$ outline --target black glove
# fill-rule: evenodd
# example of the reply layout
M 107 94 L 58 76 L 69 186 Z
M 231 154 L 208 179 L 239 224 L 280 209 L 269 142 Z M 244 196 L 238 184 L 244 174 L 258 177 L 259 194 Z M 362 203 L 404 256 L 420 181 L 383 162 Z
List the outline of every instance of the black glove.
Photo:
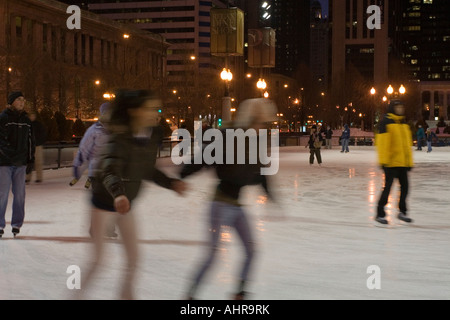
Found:
M 408 172 L 412 170 L 412 167 L 407 167 L 407 170 Z
M 34 163 L 28 163 L 26 167 L 26 173 L 27 175 L 31 173 L 32 172 L 34 167 Z

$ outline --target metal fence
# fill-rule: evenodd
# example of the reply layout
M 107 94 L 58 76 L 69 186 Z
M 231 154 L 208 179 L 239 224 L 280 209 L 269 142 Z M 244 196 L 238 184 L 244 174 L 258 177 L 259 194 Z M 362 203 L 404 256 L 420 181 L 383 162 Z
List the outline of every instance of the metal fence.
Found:
M 44 145 L 44 169 L 57 169 L 65 167 L 71 167 L 75 156 L 78 150 L 79 143 L 60 143 L 56 144 L 50 144 Z M 280 136 L 279 147 L 287 146 L 304 146 L 308 143 L 309 136 L 304 135 L 302 136 Z M 158 158 L 171 156 L 173 147 L 181 141 L 164 138 L 158 150 Z M 374 139 L 370 137 L 359 137 L 355 136 L 350 138 L 350 145 L 359 146 L 374 146 Z M 444 146 L 450 146 L 450 137 L 439 137 L 432 145 L 437 147 Z M 339 146 L 340 144 L 339 137 L 332 137 L 332 146 Z M 416 146 L 416 141 L 413 142 Z
M 71 167 L 74 159 L 78 151 L 79 143 L 58 143 L 56 144 L 48 144 L 44 145 L 44 169 L 57 169 L 65 167 Z M 162 143 L 158 149 L 157 157 L 167 157 L 171 156 L 172 148 L 180 141 L 172 140 L 169 138 L 164 138 Z

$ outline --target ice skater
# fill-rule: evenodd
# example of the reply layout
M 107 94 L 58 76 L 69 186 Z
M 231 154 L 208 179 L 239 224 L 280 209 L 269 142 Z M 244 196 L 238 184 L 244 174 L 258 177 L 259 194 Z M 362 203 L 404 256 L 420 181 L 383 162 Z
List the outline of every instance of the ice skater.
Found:
M 32 133 L 31 122 L 25 111 L 25 99 L 21 91 L 10 92 L 7 99 L 8 106 L 0 115 L 0 238 L 4 233 L 4 229 L 6 224 L 5 217 L 10 189 L 13 194 L 12 214 L 11 225 L 14 236 L 19 233 L 24 222 L 25 212 L 25 186 L 26 174 L 31 173 L 34 160 L 34 154 L 35 148 L 34 137 Z
M 108 141 L 108 131 L 105 126 L 104 123 L 108 115 L 108 111 L 110 110 L 110 102 L 105 102 L 100 107 L 100 115 L 99 120 L 88 128 L 80 142 L 78 151 L 73 161 L 73 179 L 69 185 L 72 186 L 78 182 L 86 168 L 86 163 L 88 166 L 88 177 L 85 183 L 85 188 L 89 189 L 95 177 L 96 171 L 97 173 L 100 154 L 102 149 Z M 115 230 L 115 225 L 112 223 L 107 226 L 105 236 L 109 238 L 116 238 L 118 235 Z M 92 227 L 89 232 L 92 236 Z
M 105 102 L 100 107 L 100 115 L 99 120 L 88 128 L 80 142 L 79 145 L 78 151 L 73 161 L 73 179 L 70 183 L 70 186 L 75 185 L 81 177 L 86 168 L 86 163 L 88 166 L 88 178 L 85 184 L 85 188 L 89 189 L 94 178 L 94 173 L 98 165 L 101 148 L 105 145 L 108 140 L 108 132 L 103 123 L 107 115 L 108 110 L 110 107 L 110 102 Z
M 344 129 L 341 136 L 341 144 L 342 146 L 341 153 L 348 153 L 349 151 L 350 130 L 349 126 L 346 123 L 344 126 Z
M 247 148 L 245 164 L 219 164 L 213 165 L 219 180 L 210 208 L 209 217 L 209 244 L 206 257 L 199 267 L 188 290 L 187 299 L 195 299 L 200 285 L 206 274 L 212 265 L 218 252 L 222 226 L 229 226 L 234 228 L 242 242 L 245 252 L 245 257 L 233 297 L 236 300 L 243 300 L 247 294 L 246 287 L 248 283 L 250 270 L 254 257 L 255 245 L 251 227 L 244 209 L 239 200 L 242 188 L 249 185 L 261 184 L 267 192 L 269 199 L 273 199 L 268 187 L 266 176 L 260 174 L 261 164 L 247 164 L 249 152 Z M 250 99 L 241 103 L 237 116 L 232 127 L 246 130 L 250 128 L 257 130 L 265 128 L 266 122 L 276 120 L 276 106 L 266 99 Z M 184 178 L 200 170 L 205 164 L 193 165 L 185 165 L 181 172 L 181 177 Z M 223 159 L 226 159 L 224 146 Z M 227 135 L 223 132 L 224 140 Z
M 310 155 L 309 160 L 310 165 L 313 165 L 314 161 L 315 156 L 320 167 L 322 162 L 321 153 L 321 147 L 323 143 L 323 139 L 321 133 L 317 132 L 317 128 L 314 124 L 311 129 L 310 137 L 309 138 L 308 143 L 305 147 L 305 148 L 309 146 L 310 151 Z
M 162 136 L 162 131 L 158 125 L 158 109 L 162 102 L 150 92 L 143 90 L 135 91 L 119 91 L 111 106 L 110 117 L 105 125 L 110 133 L 107 144 L 102 150 L 99 165 L 99 169 L 92 184 L 92 203 L 91 222 L 94 251 L 93 261 L 85 275 L 78 298 L 90 284 L 92 277 L 102 260 L 104 252 L 104 233 L 109 220 L 114 220 L 119 229 L 127 257 L 127 265 L 120 293 L 120 299 L 134 299 L 133 287 L 138 259 L 138 251 L 135 219 L 132 210 L 132 202 L 137 196 L 143 180 L 150 180 L 165 188 L 171 189 L 179 194 L 183 194 L 185 187 L 185 183 L 177 179 L 170 178 L 156 168 L 157 149 Z
M 432 144 L 433 140 L 437 140 L 437 137 L 435 133 L 429 128 L 428 127 L 426 133 L 427 149 L 427 153 L 430 153 L 432 150 Z
M 385 180 L 384 187 L 379 199 L 375 221 L 384 224 L 388 224 L 384 208 L 387 203 L 392 185 L 395 178 L 399 180 L 401 191 L 399 202 L 399 210 L 398 219 L 409 223 L 413 220 L 407 216 L 407 209 L 406 200 L 408 193 L 408 173 L 413 166 L 412 151 L 412 134 L 408 124 L 404 121 L 405 106 L 400 100 L 394 100 L 390 102 L 387 113 L 379 124 L 379 132 L 376 136 L 376 143 L 379 163 L 384 171 Z
M 423 128 L 422 125 L 418 125 L 418 129 L 416 134 L 417 136 L 417 149 L 415 150 L 421 151 L 422 149 L 422 142 L 425 138 L 425 133 Z

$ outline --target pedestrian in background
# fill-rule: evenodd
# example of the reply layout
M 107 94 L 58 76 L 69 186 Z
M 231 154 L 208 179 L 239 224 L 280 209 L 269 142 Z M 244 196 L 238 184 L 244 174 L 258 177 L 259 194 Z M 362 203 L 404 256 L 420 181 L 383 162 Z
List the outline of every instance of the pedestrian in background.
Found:
M 417 149 L 415 150 L 421 151 L 422 149 L 422 142 L 425 138 L 425 133 L 423 128 L 422 125 L 419 125 L 418 128 L 416 135 L 417 135 Z
M 341 136 L 341 142 L 342 148 L 341 153 L 348 153 L 349 151 L 349 145 L 350 133 L 350 129 L 348 125 L 346 123 L 344 126 L 344 129 Z
M 20 91 L 16 91 L 9 94 L 7 102 L 8 106 L 0 115 L 0 236 L 4 235 L 4 229 L 6 224 L 5 217 L 10 189 L 12 190 L 13 196 L 12 214 L 11 225 L 14 236 L 19 233 L 24 221 L 25 213 L 25 186 L 26 174 L 31 172 L 34 159 L 34 153 L 35 145 L 31 127 L 31 122 L 25 111 L 25 99 L 23 95 Z
M 35 153 L 34 158 L 35 158 L 33 170 L 34 169 L 36 173 L 36 178 L 35 182 L 40 184 L 43 180 L 43 174 L 44 154 L 44 150 L 43 146 L 46 141 L 47 137 L 47 133 L 46 129 L 42 123 L 37 119 L 37 114 L 35 111 L 31 111 L 28 115 L 31 122 L 32 133 L 34 137 L 35 143 Z M 30 182 L 32 177 L 32 172 L 26 175 L 26 182 Z
M 332 141 L 333 131 L 329 125 L 328 124 L 325 134 L 326 145 L 326 149 L 332 149 Z
M 323 143 L 323 139 L 321 133 L 317 132 L 317 128 L 314 124 L 311 129 L 310 137 L 309 138 L 308 143 L 305 147 L 305 148 L 309 146 L 310 151 L 310 155 L 309 162 L 311 166 L 314 162 L 314 158 L 316 158 L 319 165 L 320 166 L 322 162 L 321 153 L 321 147 Z
M 427 153 L 430 153 L 432 150 L 432 145 L 433 139 L 437 139 L 437 137 L 435 133 L 429 128 L 428 128 L 426 132 L 427 149 Z

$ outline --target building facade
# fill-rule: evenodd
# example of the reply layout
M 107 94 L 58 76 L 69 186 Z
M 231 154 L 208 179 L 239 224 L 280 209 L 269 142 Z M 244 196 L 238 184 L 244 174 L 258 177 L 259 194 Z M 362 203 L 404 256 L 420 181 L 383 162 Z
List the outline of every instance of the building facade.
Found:
M 2 101 L 6 101 L 6 96 L 10 90 L 22 90 L 29 102 L 35 108 L 49 107 L 62 112 L 69 117 L 87 117 L 96 112 L 105 92 L 120 87 L 128 87 L 155 88 L 155 83 L 164 84 L 167 44 L 160 36 L 129 27 L 100 17 L 86 11 L 81 11 L 81 29 L 69 29 L 67 22 L 71 15 L 66 12 L 68 5 L 52 0 L 1 0 L 0 5 L 0 61 L 5 85 L 0 92 Z
M 395 31 L 392 36 L 396 53 L 404 64 L 408 68 L 411 79 L 419 82 L 419 86 L 421 93 L 421 103 L 423 116 L 429 120 L 436 120 L 440 118 L 449 119 L 450 115 L 450 17 L 450 2 L 445 0 L 400 0 L 395 2 L 395 11 L 399 13 L 395 22 Z
M 140 29 L 162 35 L 170 45 L 167 54 L 167 77 L 169 86 L 176 87 L 186 84 L 186 73 L 198 72 L 200 74 L 215 72 L 215 75 L 223 63 L 210 55 L 210 11 L 212 7 L 226 7 L 227 1 L 211 0 L 200 1 L 194 0 L 158 1 L 120 1 L 90 0 L 87 6 L 90 11 L 106 18 L 127 24 L 131 24 Z M 194 76 L 187 79 L 196 79 Z M 227 4 L 232 5 L 232 0 Z

